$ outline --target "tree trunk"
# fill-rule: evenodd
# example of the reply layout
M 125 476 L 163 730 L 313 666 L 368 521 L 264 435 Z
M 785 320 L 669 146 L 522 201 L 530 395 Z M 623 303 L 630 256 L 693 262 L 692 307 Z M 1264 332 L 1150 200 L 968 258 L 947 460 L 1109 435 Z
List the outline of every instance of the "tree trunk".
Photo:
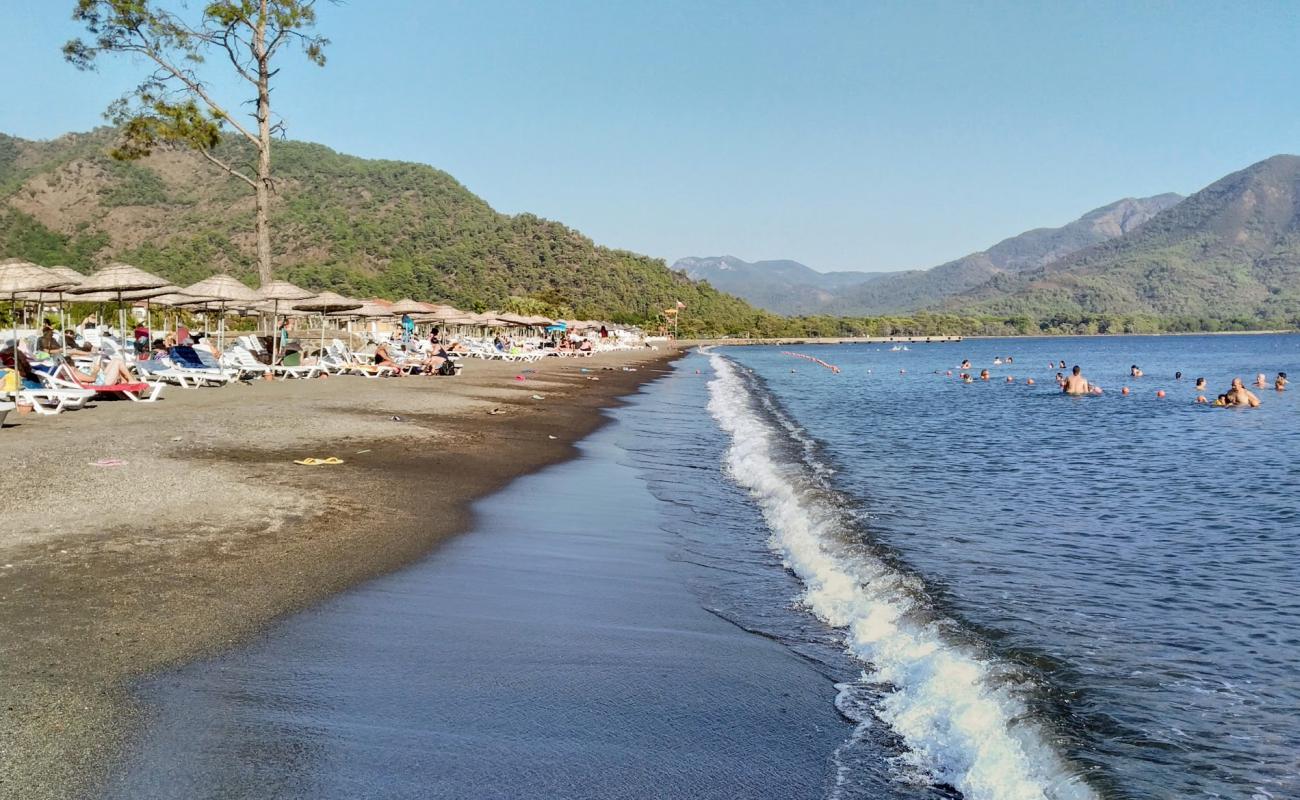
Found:
M 269 87 L 270 73 L 269 57 L 266 50 L 265 35 L 267 15 L 267 0 L 262 0 L 257 28 L 254 36 L 253 49 L 258 65 L 258 93 L 256 117 L 258 124 L 258 156 L 256 192 L 256 242 L 258 269 L 261 284 L 265 285 L 274 279 L 273 274 L 269 212 L 272 186 L 271 167 L 271 135 Z

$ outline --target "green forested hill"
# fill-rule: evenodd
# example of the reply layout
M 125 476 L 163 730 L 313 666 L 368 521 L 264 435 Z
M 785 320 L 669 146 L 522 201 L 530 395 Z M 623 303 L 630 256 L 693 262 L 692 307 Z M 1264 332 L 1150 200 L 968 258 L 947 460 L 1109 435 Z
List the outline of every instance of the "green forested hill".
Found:
M 274 154 L 278 187 L 272 213 L 276 274 L 305 286 L 350 294 L 440 300 L 475 309 L 523 305 L 542 311 L 631 322 L 649 321 L 679 300 L 686 304 L 682 332 L 774 331 L 786 322 L 668 269 L 661 260 L 598 246 L 572 228 L 528 214 L 500 215 L 446 173 L 422 164 L 355 158 L 309 142 L 277 142 Z M 107 156 L 115 131 L 103 129 L 37 143 L 0 135 L 0 257 L 24 257 L 43 264 L 64 264 L 85 270 L 110 260 L 122 260 L 184 284 L 221 270 L 254 282 L 252 202 L 244 184 L 221 177 L 195 153 L 160 153 L 140 162 L 120 163 Z M 223 156 L 240 159 L 233 146 Z
M 1161 213 L 1125 235 L 1017 275 L 1003 275 L 950 300 L 946 307 L 971 313 L 1051 319 L 1099 318 L 1105 331 L 1107 318 L 1134 315 L 1154 317 L 1199 329 L 1230 327 L 1293 327 L 1300 318 L 1300 156 L 1279 155 L 1229 175 Z

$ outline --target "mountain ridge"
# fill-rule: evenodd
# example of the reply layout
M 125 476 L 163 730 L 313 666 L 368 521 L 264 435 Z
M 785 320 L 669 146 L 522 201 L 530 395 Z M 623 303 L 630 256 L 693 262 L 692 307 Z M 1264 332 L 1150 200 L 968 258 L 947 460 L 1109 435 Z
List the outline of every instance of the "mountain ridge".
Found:
M 449 174 L 426 164 L 352 157 L 318 144 L 286 140 L 275 143 L 276 196 L 271 209 L 276 275 L 307 287 L 350 294 L 444 300 L 472 309 L 518 307 L 534 313 L 604 318 L 623 323 L 652 320 L 679 301 L 688 307 L 680 322 L 684 334 L 772 327 L 780 323 L 738 299 L 670 270 L 662 260 L 599 245 L 570 227 L 529 214 L 508 215 L 497 212 Z M 192 151 L 160 151 L 138 162 L 115 161 L 106 154 L 116 139 L 115 129 L 101 128 L 41 142 L 0 134 L 0 254 L 88 270 L 112 260 L 123 260 L 184 285 L 220 270 L 251 281 L 255 275 L 252 241 L 253 202 L 246 186 L 220 174 Z M 232 139 L 220 144 L 218 155 L 237 164 L 250 157 L 246 147 Z
M 945 300 L 945 310 L 1041 317 L 1120 314 L 1238 320 L 1285 319 L 1300 317 L 1300 155 L 1276 155 L 1227 175 L 1157 215 L 1135 230 L 1014 276 L 1002 276 Z

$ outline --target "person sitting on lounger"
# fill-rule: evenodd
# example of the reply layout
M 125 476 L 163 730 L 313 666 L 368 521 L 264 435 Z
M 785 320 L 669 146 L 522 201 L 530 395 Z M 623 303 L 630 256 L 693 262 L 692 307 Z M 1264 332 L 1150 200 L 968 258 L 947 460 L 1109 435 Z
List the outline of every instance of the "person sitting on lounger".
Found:
M 387 343 L 380 343 L 377 348 L 374 354 L 374 365 L 377 367 L 388 367 L 396 371 L 399 376 L 403 374 L 402 368 L 396 361 L 390 353 Z

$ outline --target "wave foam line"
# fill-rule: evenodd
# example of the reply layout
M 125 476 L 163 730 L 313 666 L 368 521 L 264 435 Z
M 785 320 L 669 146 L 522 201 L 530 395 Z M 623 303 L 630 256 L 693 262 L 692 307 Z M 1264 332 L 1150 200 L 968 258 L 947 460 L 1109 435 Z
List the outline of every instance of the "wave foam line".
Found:
M 732 440 L 726 458 L 728 472 L 757 502 L 773 535 L 769 543 L 804 584 L 803 604 L 829 625 L 844 629 L 846 645 L 854 655 L 872 667 L 863 676 L 886 691 L 874 711 L 905 743 L 907 765 L 959 790 L 969 800 L 1091 800 L 1097 795 L 1052 747 L 1042 729 L 1027 718 L 1030 713 L 1004 666 L 981 656 L 973 649 L 947 641 L 918 596 L 918 582 L 846 540 L 847 520 L 807 476 L 800 464 L 779 462 L 776 430 L 756 411 L 747 386 L 729 360 L 710 353 L 715 375 L 709 386 L 709 410 Z

